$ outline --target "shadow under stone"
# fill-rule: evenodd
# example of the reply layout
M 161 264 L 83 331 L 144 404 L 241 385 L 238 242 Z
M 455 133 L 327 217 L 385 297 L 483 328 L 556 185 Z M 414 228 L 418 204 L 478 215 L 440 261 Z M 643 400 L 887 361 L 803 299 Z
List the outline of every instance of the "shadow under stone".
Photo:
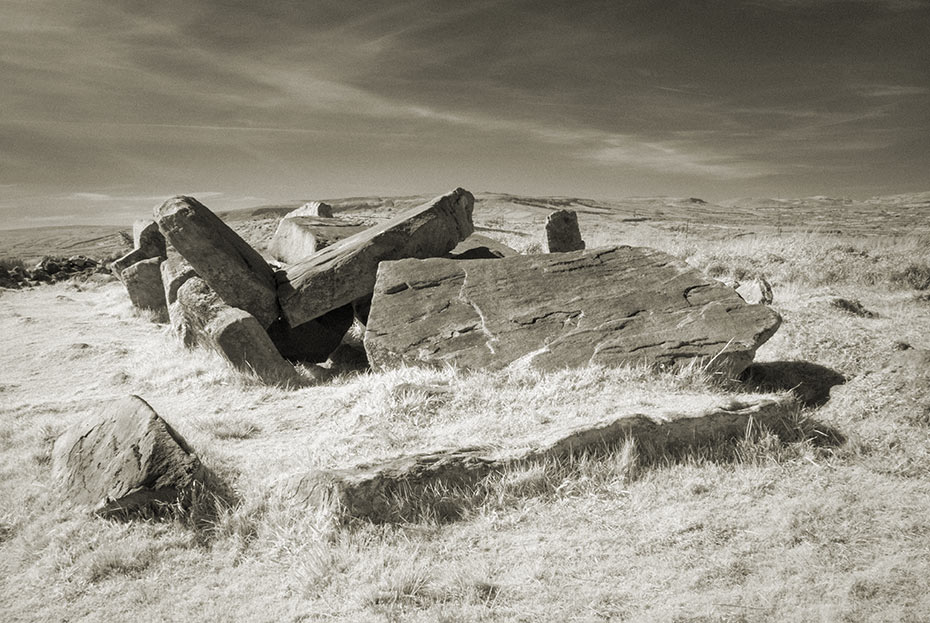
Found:
M 822 365 L 804 361 L 776 361 L 774 362 L 757 362 L 750 365 L 742 374 L 740 379 L 748 388 L 765 392 L 791 390 L 803 405 L 809 407 L 821 406 L 829 400 L 831 387 L 846 383 L 847 378 L 839 372 Z

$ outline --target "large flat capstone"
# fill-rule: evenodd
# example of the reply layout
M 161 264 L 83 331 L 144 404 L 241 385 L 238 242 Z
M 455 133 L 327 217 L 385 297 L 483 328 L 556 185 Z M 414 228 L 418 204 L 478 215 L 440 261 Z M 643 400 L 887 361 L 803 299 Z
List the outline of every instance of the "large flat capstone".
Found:
M 184 504 L 190 497 L 191 489 L 203 476 L 203 469 L 199 460 L 182 437 L 143 400 L 136 395 L 114 402 L 109 402 L 91 417 L 72 426 L 55 441 L 52 454 L 52 473 L 58 492 L 71 504 L 90 507 L 100 515 L 128 514 L 157 511 L 166 504 Z
M 473 232 L 472 215 L 475 197 L 469 192 L 460 188 L 418 207 L 412 208 L 381 224 L 344 239 L 277 273 L 278 295 L 282 310 L 290 325 L 294 327 L 371 294 L 374 288 L 379 262 L 408 258 L 425 258 L 444 255 Z
M 178 196 L 167 201 L 154 212 L 160 229 L 171 245 L 178 251 L 197 273 L 228 305 L 244 310 L 254 316 L 265 329 L 279 317 L 274 273 L 263 257 L 208 208 L 192 197 Z
M 468 260 L 431 259 L 385 262 L 380 267 L 365 336 L 366 352 L 376 370 L 404 364 L 450 364 L 473 369 L 499 369 L 514 363 L 547 370 L 595 364 L 641 364 L 673 366 L 695 361 L 734 377 L 750 364 L 757 348 L 774 334 L 780 323 L 779 315 L 766 306 L 746 304 L 736 292 L 668 254 L 653 249 L 623 246 L 559 254 Z

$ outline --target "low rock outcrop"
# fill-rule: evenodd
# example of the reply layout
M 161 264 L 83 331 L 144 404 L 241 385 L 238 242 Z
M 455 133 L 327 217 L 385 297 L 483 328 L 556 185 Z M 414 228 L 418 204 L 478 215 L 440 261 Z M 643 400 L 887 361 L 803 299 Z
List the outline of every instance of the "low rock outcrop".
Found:
M 379 263 L 409 257 L 420 258 L 440 256 L 448 252 L 473 232 L 472 215 L 475 200 L 470 192 L 460 188 L 430 202 L 406 211 L 379 225 L 344 239 L 277 273 L 278 283 L 278 297 L 284 314 L 291 326 L 298 326 L 327 312 L 369 295 L 373 291 Z
M 274 273 L 263 257 L 202 203 L 191 197 L 177 196 L 155 209 L 155 216 L 161 231 L 169 243 L 178 251 L 197 273 L 228 305 L 244 310 L 256 318 L 263 328 L 267 327 L 280 316 L 277 300 Z
M 499 369 L 514 363 L 546 370 L 594 364 L 643 364 L 674 366 L 696 361 L 733 378 L 750 364 L 757 348 L 777 330 L 781 317 L 768 307 L 746 304 L 735 291 L 669 255 L 649 248 L 615 247 L 560 254 L 512 257 L 488 260 L 411 259 L 381 263 L 365 336 L 366 351 L 374 369 L 407 364 L 451 364 L 474 369 Z
M 585 250 L 585 243 L 581 236 L 576 212 L 569 210 L 559 210 L 549 214 L 545 224 L 548 252 L 553 253 Z
M 184 505 L 189 501 L 193 486 L 202 480 L 204 470 L 199 460 L 182 437 L 143 400 L 136 395 L 116 402 L 108 402 L 93 416 L 72 426 L 56 440 L 52 453 L 53 480 L 60 494 L 69 504 L 91 507 L 98 515 L 111 516 L 157 513 L 167 505 Z

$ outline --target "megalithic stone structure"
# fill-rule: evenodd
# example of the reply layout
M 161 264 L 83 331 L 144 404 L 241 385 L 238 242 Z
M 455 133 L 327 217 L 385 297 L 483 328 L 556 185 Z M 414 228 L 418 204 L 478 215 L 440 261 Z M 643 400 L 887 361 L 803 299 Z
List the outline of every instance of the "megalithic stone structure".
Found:
M 472 214 L 474 207 L 474 196 L 466 190 L 460 188 L 406 211 L 379 225 L 344 239 L 277 273 L 278 285 L 278 299 L 289 324 L 294 327 L 371 294 L 374 289 L 378 266 L 383 261 L 407 258 L 424 258 L 440 256 L 448 252 L 473 232 Z

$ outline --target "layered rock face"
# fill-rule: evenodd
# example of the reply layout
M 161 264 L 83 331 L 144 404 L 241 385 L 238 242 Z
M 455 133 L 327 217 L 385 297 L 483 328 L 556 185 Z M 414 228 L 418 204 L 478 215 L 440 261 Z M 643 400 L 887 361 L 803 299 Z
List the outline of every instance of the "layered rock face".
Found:
M 274 272 L 262 256 L 211 211 L 194 198 L 179 196 L 171 199 L 155 210 L 155 216 L 161 231 L 169 243 L 178 251 L 197 273 L 228 305 L 244 310 L 256 318 L 263 327 L 267 327 L 280 316 L 277 300 Z
M 52 454 L 53 479 L 60 494 L 71 504 L 91 507 L 96 513 L 106 516 L 156 512 L 163 506 L 187 502 L 193 485 L 204 476 L 201 463 L 183 438 L 143 400 L 136 395 L 107 404 L 91 417 L 74 425 L 56 440 Z
M 499 369 L 515 363 L 546 370 L 595 364 L 641 364 L 675 366 L 695 361 L 734 377 L 750 364 L 757 348 L 773 334 L 781 322 L 778 314 L 766 307 L 746 304 L 736 292 L 666 253 L 646 248 L 617 247 L 550 255 L 522 256 L 484 260 L 403 260 L 381 264 L 365 337 L 366 354 L 377 370 L 404 364 L 451 364 L 474 369 Z
M 420 258 L 440 256 L 448 252 L 473 232 L 472 215 L 475 200 L 470 192 L 459 188 L 432 201 L 404 212 L 386 222 L 344 239 L 278 272 L 278 296 L 282 310 L 289 324 L 294 327 L 371 294 L 374 288 L 379 263 L 407 257 Z

